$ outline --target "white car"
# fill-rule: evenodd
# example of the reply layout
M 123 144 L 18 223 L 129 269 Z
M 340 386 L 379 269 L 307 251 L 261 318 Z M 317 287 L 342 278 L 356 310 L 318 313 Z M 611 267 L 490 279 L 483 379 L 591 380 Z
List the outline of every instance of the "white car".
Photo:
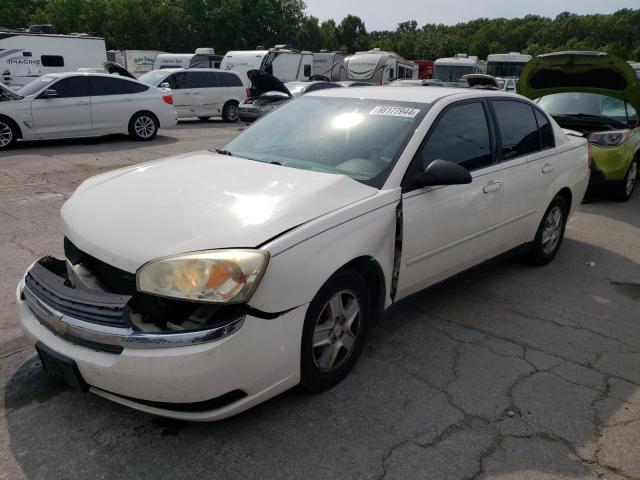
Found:
M 159 127 L 174 127 L 177 122 L 176 112 L 172 104 L 173 100 L 170 92 L 146 85 L 132 79 L 106 74 L 84 72 L 49 73 L 14 91 L 0 85 L 0 149 L 9 148 L 17 139 L 28 140 L 98 136 L 121 133 L 128 134 L 138 140 L 150 140 L 155 137 Z
M 62 208 L 66 260 L 45 257 L 30 266 L 17 287 L 17 311 L 23 332 L 35 343 L 45 369 L 77 387 L 126 405 L 158 415 L 200 421 L 221 419 L 245 410 L 298 384 L 313 392 L 329 388 L 346 376 L 360 355 L 370 323 L 389 306 L 413 293 L 498 255 L 521 251 L 537 266 L 551 261 L 560 248 L 566 223 L 582 200 L 589 178 L 589 149 L 585 139 L 567 136 L 550 117 L 525 98 L 493 90 L 371 87 L 362 89 L 326 89 L 292 100 L 251 126 L 217 152 L 196 152 L 101 174 L 84 182 Z
M 238 72 L 199 68 L 197 69 L 172 69 L 154 70 L 140 77 L 140 81 L 153 86 L 171 88 L 175 107 L 180 119 L 197 117 L 204 121 L 213 116 L 221 116 L 225 122 L 234 122 L 238 120 L 238 105 L 247 97 L 247 89 L 243 83 Z

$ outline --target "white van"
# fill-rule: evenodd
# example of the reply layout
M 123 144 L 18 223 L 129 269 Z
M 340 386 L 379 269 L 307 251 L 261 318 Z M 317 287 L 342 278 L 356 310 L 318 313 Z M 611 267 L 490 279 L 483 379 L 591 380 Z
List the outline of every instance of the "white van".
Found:
M 322 50 L 317 53 L 313 53 L 313 76 L 320 76 L 324 77 L 330 81 L 336 81 L 340 80 L 340 73 L 343 66 L 345 56 L 343 52 L 335 51 L 331 52 L 326 50 Z
M 251 70 L 258 70 L 271 74 L 283 82 L 294 81 L 298 80 L 303 81 L 309 80 L 313 73 L 313 56 L 312 52 L 295 50 L 282 45 L 278 45 L 268 50 L 234 51 L 227 52 L 220 64 L 220 69 L 238 71 L 241 75 L 243 80 L 248 86 L 249 82 L 246 73 Z
M 186 69 L 170 69 L 154 70 L 140 77 L 140 81 L 152 86 L 172 89 L 173 104 L 180 119 L 197 117 L 204 121 L 213 116 L 220 116 L 226 122 L 235 122 L 238 118 L 238 105 L 247 97 L 247 91 L 238 73 L 213 69 Z
M 166 53 L 162 53 L 156 56 L 153 65 L 153 70 L 158 70 L 170 68 L 219 68 L 222 55 L 216 55 L 214 48 L 197 48 L 194 54 Z
M 442 58 L 438 58 L 434 63 L 433 79 L 435 79 L 446 82 L 463 82 L 464 75 L 475 74 L 482 74 L 486 73 L 486 62 L 479 60 L 477 56 L 469 56 L 463 53 L 454 55 L 456 57 Z
M 413 62 L 407 60 L 394 52 L 381 51 L 378 47 L 368 51 L 355 52 L 355 54 L 345 58 L 343 67 L 340 76 L 341 80 L 358 81 L 373 83 L 375 85 L 385 85 L 395 80 L 412 79 L 418 79 L 419 66 Z

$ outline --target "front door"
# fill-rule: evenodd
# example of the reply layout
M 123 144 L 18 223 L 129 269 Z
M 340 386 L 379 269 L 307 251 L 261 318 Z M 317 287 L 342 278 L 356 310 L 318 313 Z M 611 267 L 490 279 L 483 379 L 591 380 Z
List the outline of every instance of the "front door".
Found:
M 31 111 L 37 138 L 45 138 L 85 136 L 90 135 L 92 131 L 90 101 L 87 91 L 87 76 L 66 77 L 50 84 L 47 89 L 55 91 L 56 97 L 45 98 L 44 92 L 34 99 L 31 104 Z
M 220 96 L 221 90 L 216 72 L 192 70 L 187 73 L 188 82 L 191 88 L 193 105 L 193 109 L 196 115 L 200 117 L 205 117 L 219 115 L 221 106 L 220 103 L 221 99 Z
M 503 173 L 495 163 L 495 144 L 488 117 L 488 106 L 480 100 L 453 104 L 444 111 L 431 129 L 417 153 L 409 169 L 402 202 L 402 254 L 396 300 L 401 298 L 481 262 L 487 258 L 492 248 L 503 199 Z M 460 164 L 472 172 L 472 184 L 428 187 L 412 189 L 410 185 L 411 172 L 422 171 L 435 159 L 446 160 Z
M 163 81 L 169 84 L 169 87 L 172 89 L 173 105 L 177 112 L 179 118 L 187 118 L 196 116 L 193 103 L 193 90 L 191 89 L 185 72 L 177 72 L 172 74 Z

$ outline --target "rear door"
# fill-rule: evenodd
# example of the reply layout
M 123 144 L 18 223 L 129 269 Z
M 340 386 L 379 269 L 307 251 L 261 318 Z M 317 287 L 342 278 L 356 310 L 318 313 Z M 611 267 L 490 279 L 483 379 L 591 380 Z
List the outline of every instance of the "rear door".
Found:
M 193 97 L 193 91 L 190 87 L 186 72 L 176 72 L 167 77 L 162 83 L 167 82 L 172 90 L 173 104 L 178 114 L 178 118 L 187 118 L 195 116 Z
M 433 160 L 439 159 L 458 163 L 470 171 L 473 179 L 471 184 L 415 188 L 408 184 L 403 185 L 402 210 L 402 254 L 398 290 L 398 299 L 403 297 L 486 260 L 491 252 L 503 202 L 503 173 L 495 163 L 495 142 L 488 104 L 481 100 L 454 103 L 442 112 L 430 130 L 409 167 L 407 178 L 411 178 L 413 172 L 424 171 Z
M 89 82 L 89 90 L 91 97 L 91 119 L 94 130 L 98 133 L 118 133 L 127 131 L 129 120 L 135 112 L 135 94 L 148 89 L 148 87 L 126 80 L 115 77 L 92 76 Z
M 219 115 L 221 107 L 221 89 L 219 88 L 218 79 L 216 72 L 206 71 L 191 70 L 186 73 L 192 94 L 193 108 L 195 115 L 201 117 Z
M 92 131 L 90 100 L 87 90 L 87 75 L 68 77 L 61 79 L 46 88 L 55 90 L 58 96 L 54 98 L 43 98 L 42 93 L 31 102 L 31 111 L 36 135 L 41 138 L 52 138 L 62 136 L 70 137 L 91 135 Z

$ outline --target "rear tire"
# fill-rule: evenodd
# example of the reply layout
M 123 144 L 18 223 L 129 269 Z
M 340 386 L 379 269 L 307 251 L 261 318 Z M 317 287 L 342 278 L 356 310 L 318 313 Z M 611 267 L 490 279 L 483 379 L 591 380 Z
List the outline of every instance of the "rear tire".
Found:
M 224 122 L 230 123 L 237 122 L 238 118 L 238 104 L 233 101 L 228 101 L 223 107 L 222 114 L 222 118 Z
M 148 141 L 152 139 L 156 136 L 159 127 L 159 123 L 155 115 L 149 112 L 138 112 L 130 120 L 128 129 L 130 136 L 139 141 Z
M 635 189 L 637 183 L 638 175 L 639 163 L 637 159 L 634 159 L 630 165 L 624 180 L 618 185 L 614 189 L 614 198 L 619 201 L 622 202 L 626 201 L 630 199 Z
M 10 148 L 16 141 L 19 135 L 17 126 L 13 121 L 8 118 L 0 116 L 0 150 L 4 150 Z
M 303 329 L 301 347 L 301 387 L 310 392 L 319 392 L 330 388 L 337 384 L 351 371 L 362 351 L 372 314 L 371 297 L 366 282 L 360 274 L 352 270 L 344 270 L 333 275 L 320 289 L 311 303 L 306 314 Z
M 527 259 L 531 265 L 542 266 L 547 264 L 553 260 L 559 250 L 563 240 L 569 208 L 563 196 L 557 195 L 553 200 L 544 215 L 538 229 L 531 249 L 527 255 Z

